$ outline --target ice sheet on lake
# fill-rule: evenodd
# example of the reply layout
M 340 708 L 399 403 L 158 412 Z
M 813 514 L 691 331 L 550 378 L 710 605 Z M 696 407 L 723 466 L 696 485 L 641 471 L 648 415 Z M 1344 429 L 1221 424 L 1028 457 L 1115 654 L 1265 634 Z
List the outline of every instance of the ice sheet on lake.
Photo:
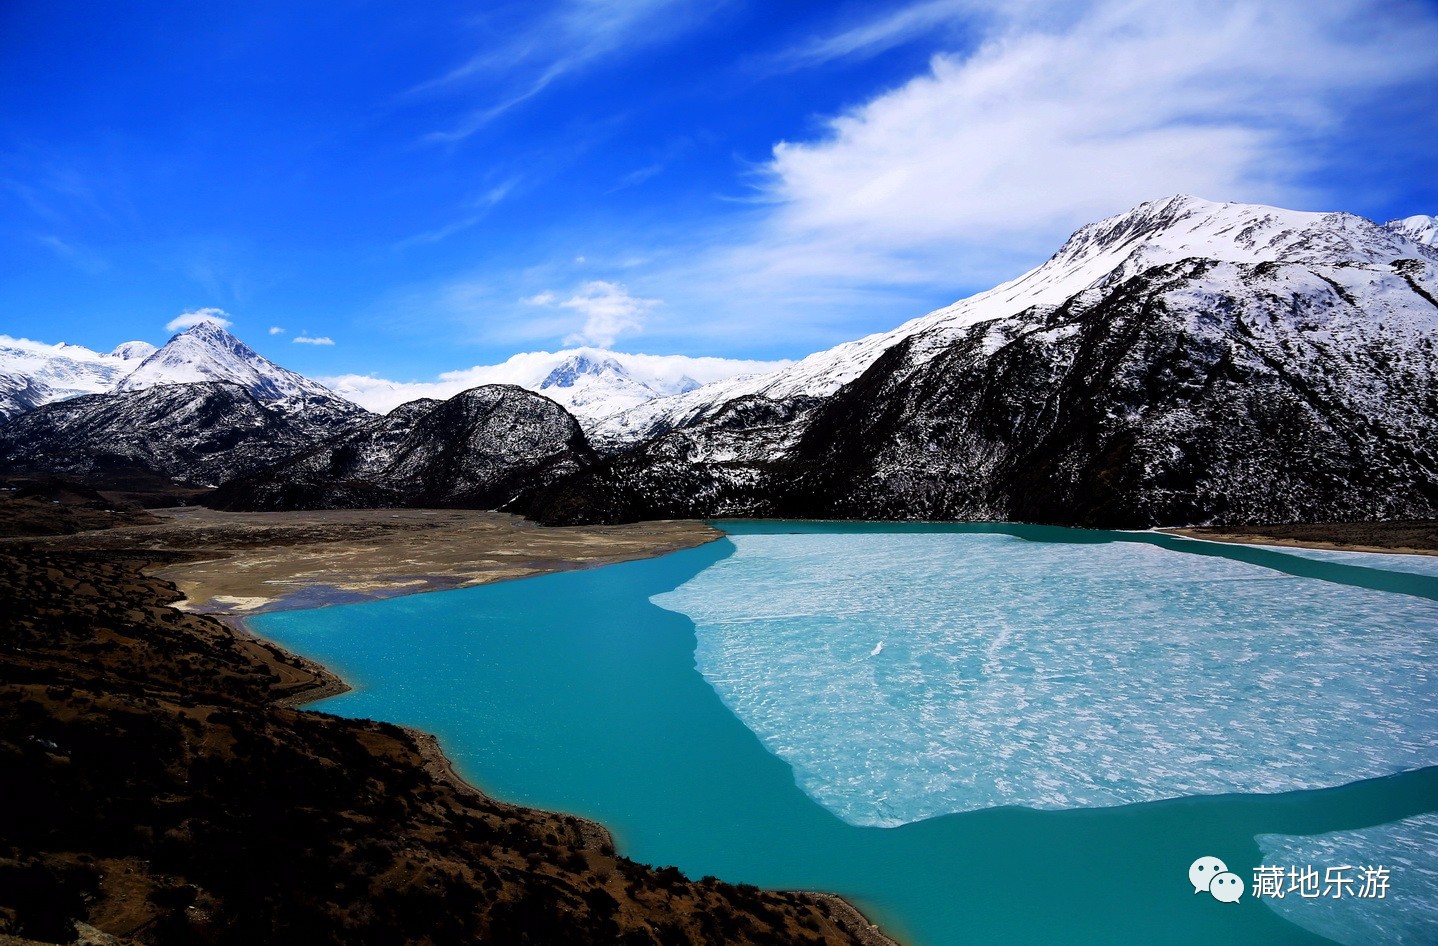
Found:
M 1035 543 L 1004 535 L 937 533 L 872 533 L 855 535 L 736 535 L 737 552 L 654 602 L 689 616 L 697 627 L 696 665 L 727 705 L 776 754 L 792 764 L 800 787 L 851 824 L 893 825 L 947 813 L 1006 804 L 1050 809 L 1124 804 L 1193 794 L 1279 791 L 1327 786 L 1438 763 L 1438 602 L 1299 578 L 1220 558 L 1189 555 L 1131 542 L 1089 545 Z
M 1433 576 L 1438 576 L 1438 556 L 1398 553 L 1365 552 L 1342 550 L 1314 549 L 1274 546 L 1260 546 L 1273 550 L 1306 558 L 1371 568 Z
M 1385 898 L 1329 897 L 1305 899 L 1287 893 L 1282 899 L 1265 898 L 1262 902 L 1290 922 L 1347 946 L 1364 946 L 1375 943 L 1398 944 L 1430 944 L 1438 942 L 1438 846 L 1438 814 L 1431 813 L 1371 828 L 1311 836 L 1259 835 L 1256 839 L 1264 855 L 1264 864 L 1292 868 L 1314 867 L 1322 879 L 1329 868 L 1348 866 L 1360 868 L 1382 866 L 1389 870 L 1389 886 Z M 1347 876 L 1360 876 L 1356 870 Z

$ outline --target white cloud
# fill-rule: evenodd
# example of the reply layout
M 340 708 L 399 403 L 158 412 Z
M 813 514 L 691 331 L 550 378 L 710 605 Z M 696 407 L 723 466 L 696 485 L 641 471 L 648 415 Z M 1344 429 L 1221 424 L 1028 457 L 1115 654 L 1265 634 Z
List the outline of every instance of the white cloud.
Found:
M 647 313 L 660 304 L 660 300 L 633 297 L 622 285 L 597 280 L 586 283 L 567 299 L 561 301 L 556 293 L 546 291 L 522 300 L 528 304 L 538 306 L 555 306 L 576 311 L 585 318 L 582 327 L 563 338 L 566 345 L 593 345 L 605 348 L 611 347 L 620 335 L 642 330 Z
M 268 334 L 272 336 L 284 334 L 287 330 L 282 327 L 276 326 L 271 326 L 268 331 Z
M 211 323 L 227 329 L 233 324 L 227 312 L 221 309 L 212 307 L 201 308 L 201 309 L 186 311 L 166 324 L 166 331 L 177 332 L 190 328 L 203 323 Z
M 621 318 L 642 322 L 648 344 L 751 353 L 821 348 L 877 330 L 1017 275 L 1047 257 L 1076 227 L 1148 200 L 1183 192 L 1218 200 L 1244 200 L 1315 210 L 1357 210 L 1352 197 L 1374 177 L 1325 191 L 1319 182 L 1335 178 L 1335 155 L 1351 168 L 1403 145 L 1363 138 L 1374 124 L 1354 120 L 1396 101 L 1418 116 L 1401 128 L 1419 149 L 1438 124 L 1413 104 L 1438 83 L 1438 12 L 1407 0 L 920 0 L 871 6 L 869 20 L 850 19 L 787 54 L 788 69 L 859 58 L 906 43 L 938 51 L 919 72 L 823 121 L 818 131 L 778 143 L 757 170 L 757 200 L 726 203 L 727 212 L 705 220 L 637 221 L 632 232 L 584 233 L 582 246 L 593 272 L 621 272 L 620 259 L 634 259 L 623 279 L 665 305 Z M 565 293 L 536 291 L 580 280 L 574 241 L 522 271 L 471 271 L 420 290 L 394 309 L 437 311 L 483 342 L 540 345 L 552 337 L 603 341 L 604 332 L 580 332 Z
M 891 43 L 941 16 L 961 17 L 985 38 L 970 54 L 937 54 L 926 72 L 832 119 L 818 140 L 778 143 L 766 168 L 765 194 L 775 205 L 759 238 L 735 249 L 729 265 L 780 282 L 818 276 L 850 282 L 954 281 L 961 272 L 1012 276 L 1013 259 L 1031 259 L 1081 224 L 1149 199 L 1182 192 L 1215 198 L 1306 205 L 1319 198 L 1299 182 L 1313 166 L 1315 140 L 1334 131 L 1344 114 L 1388 87 L 1438 73 L 1438 18 L 1415 5 L 1367 0 L 1235 0 L 1148 2 L 1101 0 L 1080 6 L 1045 1 L 1010 4 L 946 3 L 929 0 L 812 45 L 809 56 L 818 60 Z
M 661 391 L 677 390 L 686 378 L 702 384 L 740 375 L 763 373 L 787 366 L 790 362 L 625 353 L 589 348 L 580 348 L 551 352 L 541 351 L 516 354 L 499 365 L 479 366 L 443 373 L 434 381 L 398 382 L 372 376 L 352 374 L 318 379 L 330 389 L 372 411 L 387 412 L 400 404 L 420 398 L 446 399 L 464 390 L 484 384 L 514 384 L 536 391 L 547 376 L 564 360 L 576 354 L 615 359 L 634 378 Z
M 88 275 L 96 275 L 108 269 L 109 264 L 102 257 L 75 243 L 52 235 L 44 235 L 36 238 L 38 243 L 49 249 L 59 257 Z
M 321 346 L 332 346 L 336 343 L 329 337 L 325 336 L 312 337 L 307 335 L 300 335 L 292 339 L 293 343 Z

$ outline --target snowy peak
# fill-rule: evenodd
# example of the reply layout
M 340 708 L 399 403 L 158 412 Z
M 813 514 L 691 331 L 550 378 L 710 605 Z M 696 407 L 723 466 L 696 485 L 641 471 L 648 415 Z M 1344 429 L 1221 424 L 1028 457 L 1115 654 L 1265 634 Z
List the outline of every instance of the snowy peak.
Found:
M 108 355 L 80 346 L 63 343 L 49 344 L 0 335 L 0 419 L 8 418 L 43 404 L 85 394 L 106 392 L 135 365 L 134 361 L 113 353 Z
M 1390 221 L 1383 225 L 1385 229 L 1395 232 L 1420 245 L 1438 247 L 1438 219 L 1433 216 L 1420 214 Z
M 335 400 L 336 396 L 321 384 L 274 364 L 214 322 L 202 322 L 172 337 L 166 345 L 151 354 L 120 381 L 115 390 L 121 392 L 139 390 L 162 384 L 220 381 L 236 383 L 261 400 L 279 401 L 312 398 Z
M 121 344 L 110 352 L 110 356 L 125 361 L 139 362 L 153 354 L 158 350 L 155 345 L 142 341 L 130 341 Z
M 1414 255 L 1413 242 L 1400 233 L 1353 214 L 1294 211 L 1261 205 L 1210 201 L 1185 195 L 1144 203 L 1131 210 L 1080 228 L 1040 270 L 1101 270 L 1113 279 L 1130 277 L 1145 268 L 1191 257 L 1245 264 L 1272 262 L 1326 265 L 1363 263 L 1386 264 L 1397 258 Z
M 544 351 L 515 354 L 502 363 L 444 373 L 434 382 L 395 382 L 369 376 L 348 375 L 324 379 L 333 390 L 374 411 L 385 412 L 409 400 L 424 397 L 446 399 L 467 388 L 491 384 L 512 384 L 546 396 L 570 410 L 588 428 L 602 419 L 658 397 L 685 393 L 701 386 L 694 376 L 711 380 L 773 365 L 765 362 L 736 362 L 728 359 L 634 354 L 587 347 L 550 352 Z
M 556 387 L 571 388 L 587 377 L 606 377 L 623 382 L 636 381 L 613 357 L 602 355 L 596 356 L 586 351 L 581 351 L 572 355 L 555 367 L 537 386 L 542 390 Z
M 631 442 L 711 416 L 725 402 L 741 396 L 760 395 L 773 399 L 828 396 L 866 371 L 882 353 L 902 341 L 917 337 L 913 354 L 917 362 L 941 350 L 957 334 L 978 323 L 1063 304 L 1086 290 L 1109 287 L 1155 267 L 1194 258 L 1237 264 L 1286 263 L 1322 267 L 1372 266 L 1388 270 L 1396 259 L 1419 258 L 1438 263 L 1438 250 L 1421 241 L 1432 218 L 1409 218 L 1384 227 L 1353 214 L 1294 211 L 1263 205 L 1210 201 L 1184 194 L 1149 202 L 1080 228 L 1044 263 L 1013 280 L 910 321 L 889 332 L 878 333 L 808 356 L 794 365 L 763 375 L 719 381 L 684 395 L 656 399 L 609 418 L 596 427 L 592 435 L 608 444 Z
M 532 389 L 554 399 L 576 415 L 584 418 L 607 415 L 674 392 L 655 379 L 640 379 L 610 353 L 600 350 L 581 349 L 569 353 Z

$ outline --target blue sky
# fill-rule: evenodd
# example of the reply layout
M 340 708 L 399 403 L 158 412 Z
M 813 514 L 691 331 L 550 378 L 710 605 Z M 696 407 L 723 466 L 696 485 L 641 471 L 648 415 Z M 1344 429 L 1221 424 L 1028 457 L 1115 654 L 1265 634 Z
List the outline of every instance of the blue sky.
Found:
M 0 5 L 0 333 L 107 348 L 131 337 L 163 342 L 166 324 L 186 310 L 224 309 L 238 333 L 275 360 L 315 376 L 361 371 L 409 381 L 531 350 L 590 343 L 620 350 L 765 359 L 795 357 L 906 319 L 1030 268 L 1081 223 L 1172 192 L 1388 218 L 1438 209 L 1438 4 L 1387 0 L 1093 2 L 941 0 L 883 3 L 734 0 L 557 0 L 553 2 L 93 3 L 11 0 Z

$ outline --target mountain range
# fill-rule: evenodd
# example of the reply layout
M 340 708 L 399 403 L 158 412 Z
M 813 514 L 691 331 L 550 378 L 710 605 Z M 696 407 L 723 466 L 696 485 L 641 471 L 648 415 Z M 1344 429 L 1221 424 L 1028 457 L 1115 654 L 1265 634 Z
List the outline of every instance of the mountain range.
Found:
M 1049 260 L 1019 278 L 878 335 L 818 353 L 781 372 L 644 404 L 611 420 L 640 445 L 545 493 L 532 512 L 543 521 L 561 522 L 700 515 L 1023 520 L 1075 525 L 1138 527 L 1170 523 L 1431 517 L 1438 508 L 1438 303 L 1438 250 L 1410 238 L 1407 220 L 1386 228 L 1354 215 L 1307 213 L 1179 196 L 1149 203 L 1078 230 Z
M 231 509 L 372 505 L 501 505 L 552 523 L 721 515 L 925 519 L 1011 519 L 1098 526 L 1433 517 L 1438 506 L 1438 222 L 1419 215 L 1381 225 L 1346 213 L 1310 213 L 1176 196 L 1082 227 L 1045 263 L 1009 282 L 903 324 L 771 371 L 699 384 L 667 363 L 661 371 L 597 349 L 515 357 L 489 384 L 374 415 L 339 395 L 376 396 L 378 379 L 330 379 L 339 392 L 271 364 L 214 323 L 194 327 L 156 351 L 124 346 L 109 355 L 26 342 L 0 349 L 0 381 L 11 420 L 0 428 L 0 470 L 65 472 L 93 477 L 127 464 L 197 485 L 218 485 L 210 500 Z
M 333 390 L 372 410 L 386 412 L 403 403 L 423 397 L 442 400 L 470 388 L 486 384 L 510 384 L 541 394 L 560 404 L 587 425 L 650 400 L 693 390 L 702 385 L 685 371 L 720 359 L 692 359 L 676 356 L 668 358 L 617 353 L 595 348 L 579 348 L 550 352 L 532 352 L 515 355 L 502 364 L 446 373 L 436 382 L 401 383 L 360 375 L 347 375 L 324 379 Z

